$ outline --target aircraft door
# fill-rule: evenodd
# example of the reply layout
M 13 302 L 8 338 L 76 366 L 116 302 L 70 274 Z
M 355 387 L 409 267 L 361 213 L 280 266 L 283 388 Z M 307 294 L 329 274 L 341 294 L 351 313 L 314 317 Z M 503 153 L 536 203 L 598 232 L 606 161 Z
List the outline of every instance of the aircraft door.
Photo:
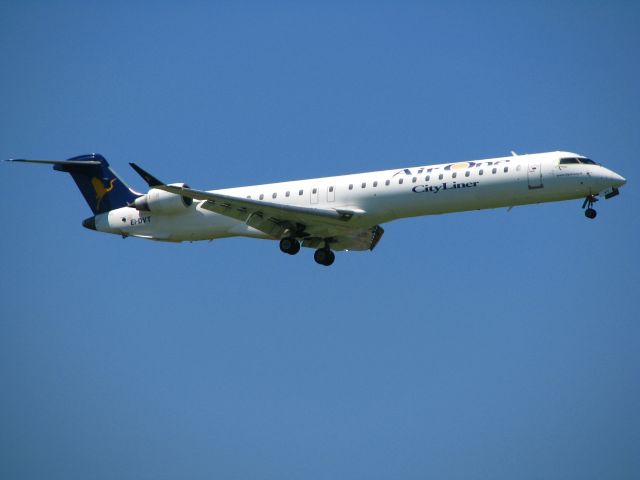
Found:
M 328 202 L 332 202 L 335 201 L 335 187 L 333 186 L 329 186 L 327 189 L 327 200 Z
M 310 201 L 312 204 L 317 204 L 319 201 L 319 188 L 317 187 L 313 187 L 311 190 L 311 194 Z
M 542 178 L 542 171 L 540 162 L 534 163 L 528 163 L 528 185 L 529 189 L 535 189 L 543 187 Z

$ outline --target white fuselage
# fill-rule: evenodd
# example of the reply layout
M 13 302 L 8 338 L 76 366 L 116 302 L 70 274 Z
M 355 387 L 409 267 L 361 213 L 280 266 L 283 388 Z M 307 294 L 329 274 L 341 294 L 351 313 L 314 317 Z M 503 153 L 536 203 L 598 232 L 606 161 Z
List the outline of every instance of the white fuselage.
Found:
M 545 153 L 504 157 L 484 160 L 406 168 L 217 190 L 212 192 L 278 204 L 331 209 L 343 208 L 363 213 L 351 219 L 351 225 L 365 228 L 400 218 L 521 205 L 583 198 L 623 184 L 625 179 L 603 166 L 583 164 L 560 165 L 559 158 L 578 155 L 568 152 Z M 234 236 L 246 236 L 260 238 L 273 238 L 241 221 L 202 208 L 203 201 L 195 201 L 190 207 L 177 214 L 158 214 L 124 207 L 96 216 L 96 229 L 103 232 L 168 241 L 206 240 Z

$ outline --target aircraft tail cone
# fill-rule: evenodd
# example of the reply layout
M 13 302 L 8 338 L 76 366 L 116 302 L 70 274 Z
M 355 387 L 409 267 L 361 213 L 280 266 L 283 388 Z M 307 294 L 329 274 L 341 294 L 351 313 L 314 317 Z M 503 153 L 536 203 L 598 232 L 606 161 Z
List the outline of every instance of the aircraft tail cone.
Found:
M 92 230 L 96 230 L 96 228 L 95 217 L 92 216 L 82 221 L 82 226 L 88 229 Z

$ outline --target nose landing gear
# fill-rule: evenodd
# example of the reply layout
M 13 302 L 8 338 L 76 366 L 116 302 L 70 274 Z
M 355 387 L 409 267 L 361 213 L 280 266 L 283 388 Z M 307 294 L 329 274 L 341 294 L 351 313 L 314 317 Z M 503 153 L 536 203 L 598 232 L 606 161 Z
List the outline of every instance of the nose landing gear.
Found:
M 586 206 L 585 215 L 586 217 L 590 219 L 595 219 L 597 214 L 596 210 L 592 208 L 593 204 L 598 201 L 598 198 L 594 195 L 588 195 L 585 199 L 582 206 L 584 210 Z

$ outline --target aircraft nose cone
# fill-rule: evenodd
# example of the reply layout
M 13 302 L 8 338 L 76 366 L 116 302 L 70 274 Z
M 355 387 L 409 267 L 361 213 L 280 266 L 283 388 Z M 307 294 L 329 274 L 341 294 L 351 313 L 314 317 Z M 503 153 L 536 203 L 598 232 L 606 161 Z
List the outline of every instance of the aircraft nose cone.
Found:
M 96 228 L 95 217 L 90 217 L 82 221 L 82 226 L 88 229 L 95 230 L 96 230 Z
M 626 179 L 623 177 L 615 173 L 614 172 L 612 176 L 613 178 L 615 188 L 623 186 L 625 183 L 626 185 Z

